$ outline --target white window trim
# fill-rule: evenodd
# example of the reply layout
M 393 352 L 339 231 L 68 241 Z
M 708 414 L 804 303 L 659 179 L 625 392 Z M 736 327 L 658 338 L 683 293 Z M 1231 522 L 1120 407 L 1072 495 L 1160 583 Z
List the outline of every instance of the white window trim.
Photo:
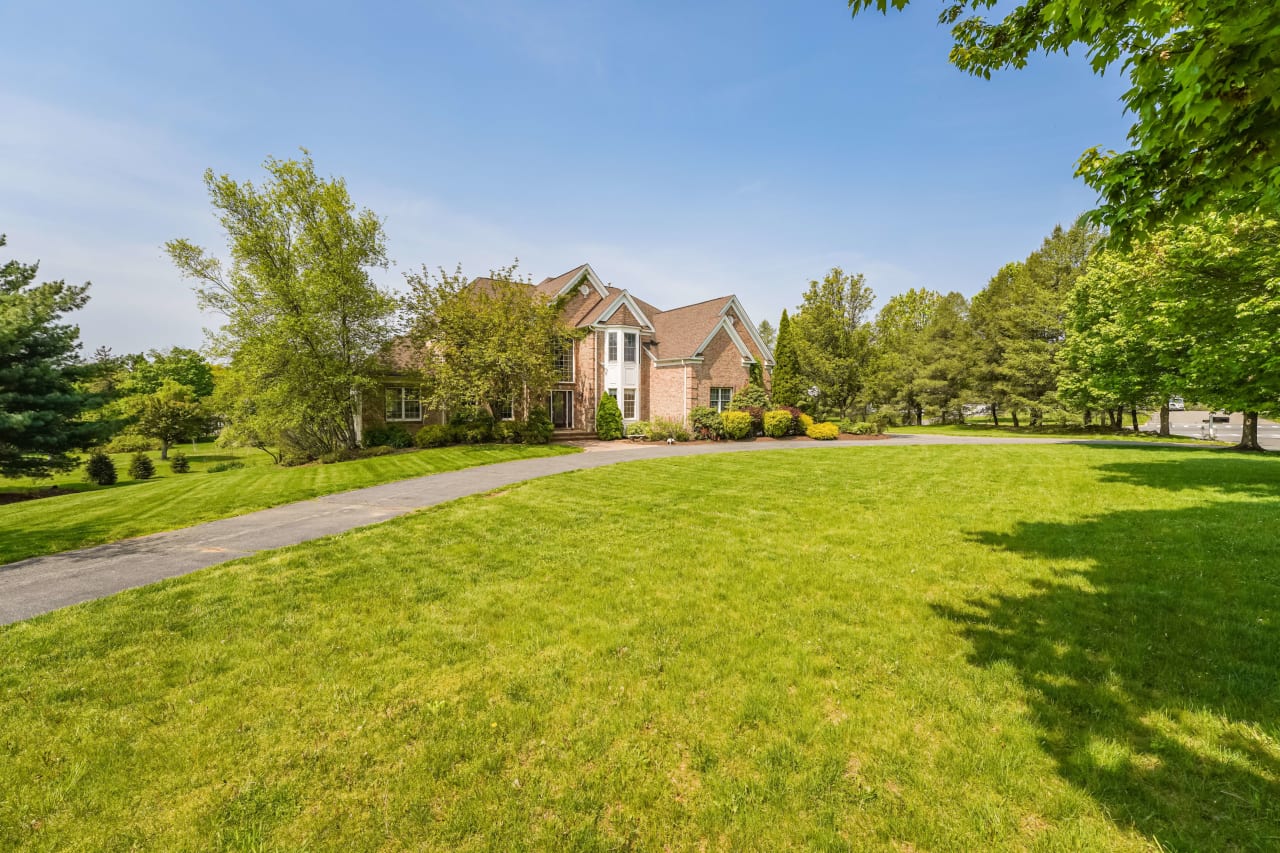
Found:
M 422 398 L 421 387 L 417 387 L 417 399 L 419 412 L 417 417 L 404 417 L 405 405 L 405 392 L 414 388 L 414 386 L 404 385 L 386 385 L 384 389 L 384 409 L 385 423 L 415 423 L 424 421 L 424 410 Z M 385 396 L 394 391 L 400 391 L 400 402 L 399 409 L 402 417 L 392 417 L 386 414 L 386 403 Z
M 568 341 L 569 367 L 569 378 L 565 379 L 562 374 L 557 381 L 560 384 L 574 384 L 576 381 L 576 343 L 572 341 Z

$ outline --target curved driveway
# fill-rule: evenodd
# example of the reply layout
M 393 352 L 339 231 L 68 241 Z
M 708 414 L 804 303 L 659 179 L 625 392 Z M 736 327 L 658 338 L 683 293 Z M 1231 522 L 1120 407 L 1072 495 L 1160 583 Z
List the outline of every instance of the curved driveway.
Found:
M 953 444 L 1045 444 L 1062 443 L 1127 444 L 1131 442 L 1082 442 L 1064 439 L 979 437 L 930 435 L 895 435 L 886 440 L 822 442 L 763 441 L 665 445 L 610 445 L 579 454 L 506 462 L 408 479 L 274 507 L 230 518 L 88 548 L 24 560 L 0 567 L 0 626 L 266 550 L 296 544 L 386 520 L 423 508 L 544 476 L 632 461 L 733 452 L 804 449 L 819 452 L 848 452 L 882 446 Z

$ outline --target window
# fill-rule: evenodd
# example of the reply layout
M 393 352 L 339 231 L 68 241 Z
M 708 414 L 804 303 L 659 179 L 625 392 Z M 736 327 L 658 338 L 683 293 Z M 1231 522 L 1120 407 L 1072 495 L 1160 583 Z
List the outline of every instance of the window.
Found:
M 400 386 L 388 386 L 386 390 L 386 401 L 385 418 L 388 422 L 393 421 L 421 421 L 422 415 L 420 389 L 416 387 Z
M 618 332 L 607 332 L 607 361 L 612 362 L 616 362 L 618 357 Z
M 624 334 L 624 361 L 628 363 L 632 363 L 637 362 L 638 334 L 633 332 L 628 332 Z
M 615 386 L 614 388 L 608 388 L 605 393 L 611 396 L 618 400 L 618 390 Z
M 558 377 L 558 381 L 570 383 L 574 381 L 574 350 L 572 341 L 560 341 L 555 352 L 554 362 Z
M 492 407 L 494 417 L 499 420 L 514 420 L 514 400 L 507 400 L 495 402 Z
M 622 415 L 624 419 L 630 420 L 637 418 L 636 407 L 636 389 L 632 388 L 623 389 L 622 408 Z
M 712 387 L 710 390 L 710 406 L 720 412 L 722 412 L 728 409 L 732 395 L 732 388 L 728 387 Z

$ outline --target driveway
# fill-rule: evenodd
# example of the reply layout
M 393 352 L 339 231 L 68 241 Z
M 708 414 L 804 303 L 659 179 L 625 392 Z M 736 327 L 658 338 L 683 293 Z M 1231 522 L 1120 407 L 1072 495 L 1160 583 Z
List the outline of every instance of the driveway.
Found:
M 584 442 L 582 454 L 507 462 L 430 475 L 297 502 L 226 519 L 89 548 L 35 558 L 0 566 L 0 626 L 263 551 L 292 545 L 394 518 L 415 510 L 545 476 L 632 461 L 723 453 L 780 450 L 838 453 L 866 451 L 885 446 L 956 444 L 1039 444 L 1072 443 L 1063 439 L 928 435 L 899 435 L 881 440 L 819 442 L 766 440 L 673 445 Z M 1120 445 L 1126 442 L 1082 442 Z
M 1195 411 L 1170 412 L 1170 428 L 1174 435 L 1199 437 L 1207 426 L 1206 422 L 1210 415 L 1207 411 L 1195 410 Z M 1214 425 L 1218 440 L 1238 443 L 1241 439 L 1243 424 L 1243 413 L 1231 413 L 1227 424 L 1218 423 Z M 1259 443 L 1267 450 L 1280 450 L 1280 423 L 1260 418 L 1258 432 Z M 1158 412 L 1151 415 L 1146 429 L 1158 428 L 1159 418 Z

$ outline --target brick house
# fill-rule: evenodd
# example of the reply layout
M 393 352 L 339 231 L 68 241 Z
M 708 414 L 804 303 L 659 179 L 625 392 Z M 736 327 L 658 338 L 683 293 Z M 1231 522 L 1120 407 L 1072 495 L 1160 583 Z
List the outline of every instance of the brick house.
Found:
M 587 263 L 531 286 L 548 299 L 565 297 L 564 314 L 566 321 L 586 334 L 556 356 L 562 380 L 550 391 L 546 404 L 557 432 L 566 437 L 594 433 L 596 406 L 602 393 L 614 394 L 626 424 L 662 416 L 685 424 L 690 408 L 706 405 L 723 411 L 734 392 L 746 386 L 756 364 L 767 387 L 774 358 L 736 296 L 730 295 L 664 311 L 624 290 L 605 284 Z M 398 423 L 412 431 L 425 423 L 443 423 L 446 413 L 424 410 L 406 352 L 392 357 L 403 368 L 402 379 L 387 377 L 384 408 L 369 400 L 364 406 L 364 424 Z

